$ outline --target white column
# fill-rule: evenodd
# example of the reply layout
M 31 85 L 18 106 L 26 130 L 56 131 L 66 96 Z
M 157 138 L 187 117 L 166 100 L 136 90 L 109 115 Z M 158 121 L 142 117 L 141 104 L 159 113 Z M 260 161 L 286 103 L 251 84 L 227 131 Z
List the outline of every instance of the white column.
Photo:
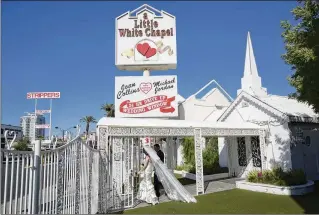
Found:
M 228 156 L 228 142 L 227 142 L 225 137 L 218 137 L 218 143 L 219 159 L 219 165 L 222 167 L 229 167 Z
M 197 195 L 204 194 L 204 184 L 203 167 L 202 148 L 201 129 L 197 128 L 194 130 L 195 148 L 195 156 L 196 174 L 196 187 Z
M 112 183 L 112 187 L 116 188 L 115 189 L 114 197 L 117 198 L 121 198 L 122 182 L 123 184 L 122 175 L 122 163 L 123 165 L 122 156 L 122 142 L 121 138 L 117 137 L 110 137 L 113 139 L 112 144 L 112 149 L 113 153 L 112 160 L 112 179 L 113 177 Z
M 261 158 L 262 168 L 262 170 L 265 170 L 266 168 L 266 148 L 265 143 L 266 145 L 265 138 L 265 132 L 266 131 L 262 130 L 261 129 L 259 137 L 260 141 Z
M 150 75 L 150 71 L 148 70 L 144 70 L 143 73 L 144 78 L 145 77 L 149 77 Z
M 182 147 L 184 146 L 182 146 L 180 138 L 177 138 L 176 142 L 177 156 L 177 165 L 180 166 L 182 165 L 183 159 L 183 154 Z

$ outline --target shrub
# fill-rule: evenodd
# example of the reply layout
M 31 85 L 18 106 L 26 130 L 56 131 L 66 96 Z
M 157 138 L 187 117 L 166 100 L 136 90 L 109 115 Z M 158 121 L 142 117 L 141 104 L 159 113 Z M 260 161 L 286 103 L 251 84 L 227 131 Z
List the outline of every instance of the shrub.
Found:
M 180 166 L 176 166 L 175 170 L 181 171 L 184 170 L 184 166 L 182 165 Z
M 195 165 L 195 153 L 194 138 L 192 137 L 187 137 L 183 139 L 183 153 L 184 163 L 187 164 Z
M 29 148 L 28 145 L 30 143 L 28 139 L 27 138 L 23 138 L 25 139 L 19 140 L 17 144 L 13 145 L 13 148 L 18 151 L 31 151 L 33 150 Z
M 282 168 L 273 168 L 275 169 L 262 171 L 253 170 L 248 173 L 247 177 L 247 181 L 254 183 L 262 183 L 275 185 L 280 186 L 290 186 L 299 185 L 307 183 L 307 181 L 305 173 L 301 170 L 291 170 L 287 172 L 284 172 Z
M 218 138 L 214 137 L 212 138 L 206 139 L 206 147 L 203 151 L 202 156 L 203 154 L 203 171 L 204 175 L 208 175 L 212 174 L 228 172 L 228 168 L 221 168 L 219 165 Z M 183 155 L 184 161 L 183 170 L 194 174 L 196 172 L 195 163 L 195 153 L 194 138 L 184 138 L 183 141 Z
M 247 175 L 247 181 L 254 183 L 257 183 L 258 181 L 258 172 L 257 170 L 254 170 L 250 171 Z
M 215 171 L 213 170 L 219 168 L 219 156 L 218 151 L 212 150 L 214 149 L 210 146 L 207 146 L 203 152 L 203 167 L 204 175 L 210 174 L 211 173 Z

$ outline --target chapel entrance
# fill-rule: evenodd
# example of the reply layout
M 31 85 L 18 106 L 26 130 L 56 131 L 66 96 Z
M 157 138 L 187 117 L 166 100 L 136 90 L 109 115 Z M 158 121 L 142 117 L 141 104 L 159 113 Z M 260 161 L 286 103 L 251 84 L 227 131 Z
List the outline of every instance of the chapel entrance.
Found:
M 260 146 L 260 136 L 240 136 L 238 137 L 230 137 L 227 142 L 228 150 L 229 171 L 231 176 L 235 176 L 243 178 L 247 176 L 248 173 L 252 170 L 257 170 L 261 171 L 262 169 L 261 149 Z
M 110 137 L 106 153 L 108 162 L 108 166 L 107 168 L 109 173 L 107 179 L 107 188 L 108 186 L 107 198 L 108 202 L 106 207 L 108 211 L 113 212 L 119 211 L 134 207 L 140 203 L 136 198 L 139 187 L 139 182 L 143 176 L 139 176 L 138 172 L 141 170 L 145 156 L 143 152 L 143 145 L 148 145 L 153 147 L 156 143 L 160 145 L 161 149 L 164 153 L 165 157 L 164 163 L 169 167 L 173 166 L 172 156 L 173 154 L 172 149 L 174 149 L 173 143 L 167 143 L 166 140 L 171 138 L 149 137 Z

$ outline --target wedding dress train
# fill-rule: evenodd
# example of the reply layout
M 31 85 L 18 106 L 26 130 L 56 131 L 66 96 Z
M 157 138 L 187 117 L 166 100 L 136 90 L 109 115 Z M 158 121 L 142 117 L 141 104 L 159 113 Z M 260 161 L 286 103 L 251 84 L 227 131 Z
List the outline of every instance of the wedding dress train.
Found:
M 152 162 L 149 161 L 145 170 L 144 171 L 144 177 L 140 183 L 139 185 L 139 189 L 137 195 L 137 199 L 145 202 L 154 205 L 158 203 L 158 199 L 155 193 L 154 184 L 153 186 L 152 179 L 152 175 L 154 168 Z

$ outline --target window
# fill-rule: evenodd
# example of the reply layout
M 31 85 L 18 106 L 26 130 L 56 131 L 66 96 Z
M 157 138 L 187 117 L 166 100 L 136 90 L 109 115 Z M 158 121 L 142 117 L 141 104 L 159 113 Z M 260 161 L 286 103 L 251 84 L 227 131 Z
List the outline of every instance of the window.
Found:
M 261 156 L 260 145 L 259 136 L 255 136 L 251 137 L 251 144 L 252 152 L 253 166 L 256 167 L 261 167 Z
M 246 150 L 245 137 L 238 137 L 237 140 L 238 147 L 237 148 L 238 156 L 238 160 L 239 166 L 247 166 L 247 161 Z

